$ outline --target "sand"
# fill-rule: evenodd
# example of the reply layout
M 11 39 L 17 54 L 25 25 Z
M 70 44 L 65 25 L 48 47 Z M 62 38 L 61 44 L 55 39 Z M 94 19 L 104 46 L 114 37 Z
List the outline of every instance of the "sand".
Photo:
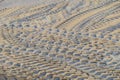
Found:
M 0 3 L 0 80 L 120 80 L 120 59 L 119 61 L 120 55 L 120 13 L 119 15 L 120 10 L 119 6 L 120 2 L 119 0 L 17 0 L 17 2 L 14 0 L 1 0 Z

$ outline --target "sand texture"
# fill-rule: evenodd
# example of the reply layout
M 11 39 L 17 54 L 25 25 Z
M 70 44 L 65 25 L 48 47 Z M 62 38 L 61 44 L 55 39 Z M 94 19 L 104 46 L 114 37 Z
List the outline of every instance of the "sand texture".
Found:
M 120 80 L 120 0 L 0 0 L 0 80 Z

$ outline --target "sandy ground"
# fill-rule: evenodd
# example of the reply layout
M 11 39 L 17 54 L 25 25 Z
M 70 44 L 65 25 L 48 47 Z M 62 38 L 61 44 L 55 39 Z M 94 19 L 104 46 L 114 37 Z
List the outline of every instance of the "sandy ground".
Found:
M 120 7 L 119 9 L 120 1 L 118 0 L 61 0 L 16 0 L 4 0 L 0 0 L 0 75 L 0 80 L 5 80 L 9 79 L 18 78 L 17 80 L 24 80 L 22 79 L 29 80 L 65 80 L 69 79 L 74 80 L 120 80 L 119 56 L 120 48 Z

